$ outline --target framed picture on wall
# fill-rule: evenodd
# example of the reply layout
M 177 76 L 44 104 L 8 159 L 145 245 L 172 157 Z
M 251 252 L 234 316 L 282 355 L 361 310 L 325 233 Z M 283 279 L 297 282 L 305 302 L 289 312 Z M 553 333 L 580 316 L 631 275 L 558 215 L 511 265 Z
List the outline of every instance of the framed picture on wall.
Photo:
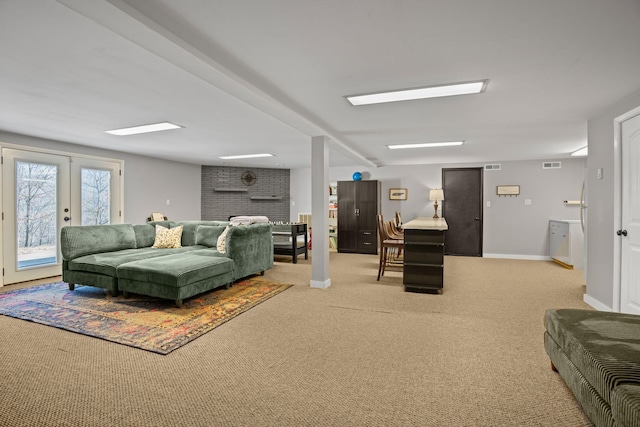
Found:
M 408 189 L 406 188 L 390 188 L 389 191 L 389 200 L 407 200 L 408 196 Z

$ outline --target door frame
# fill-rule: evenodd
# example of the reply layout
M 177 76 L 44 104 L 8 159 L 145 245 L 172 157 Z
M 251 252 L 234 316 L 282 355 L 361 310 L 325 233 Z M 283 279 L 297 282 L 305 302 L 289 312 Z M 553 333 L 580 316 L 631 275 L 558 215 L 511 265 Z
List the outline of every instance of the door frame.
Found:
M 123 221 L 125 212 L 124 199 L 124 171 L 125 161 L 121 159 L 82 154 L 65 151 L 8 143 L 0 141 L 0 153 L 3 148 L 26 151 L 38 153 L 79 158 L 120 163 L 120 175 L 118 196 L 121 214 L 119 217 Z M 0 212 L 4 212 L 3 199 L 3 187 L 4 185 L 2 173 L 0 173 Z M 0 269 L 4 269 L 4 258 L 3 245 L 0 243 Z M 3 242 L 3 228 L 0 223 L 0 242 Z M 4 286 L 4 279 L 0 277 L 0 288 Z
M 623 184 L 622 179 L 622 127 L 624 122 L 640 114 L 640 106 L 633 109 L 615 118 L 614 119 L 614 187 L 613 195 L 614 199 L 613 206 L 613 212 L 614 226 L 611 232 L 612 239 L 614 239 L 613 250 L 613 285 L 612 312 L 620 312 L 621 308 L 621 292 L 622 280 L 621 276 L 622 262 L 622 240 L 616 235 L 615 231 L 622 229 L 622 188 Z

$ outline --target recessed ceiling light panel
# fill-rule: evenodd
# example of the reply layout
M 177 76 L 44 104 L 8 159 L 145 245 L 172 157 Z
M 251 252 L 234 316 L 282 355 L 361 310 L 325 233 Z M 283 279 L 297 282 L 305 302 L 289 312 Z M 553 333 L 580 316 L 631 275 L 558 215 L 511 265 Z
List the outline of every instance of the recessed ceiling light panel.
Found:
M 400 149 L 421 148 L 439 147 L 448 146 L 456 146 L 463 145 L 464 141 L 449 141 L 447 142 L 440 142 L 420 143 L 408 144 L 386 145 L 390 149 Z
M 115 135 L 122 136 L 145 133 L 161 131 L 181 128 L 183 127 L 169 122 L 162 122 L 158 123 L 138 126 L 105 131 L 107 133 Z
M 482 80 L 480 81 L 451 84 L 410 89 L 369 94 L 361 95 L 347 96 L 346 98 L 353 106 L 402 101 L 432 98 L 481 93 L 485 90 L 489 80 Z
M 255 154 L 239 155 L 225 156 L 221 156 L 218 158 L 227 160 L 234 159 L 240 159 L 253 158 L 268 157 L 272 157 L 275 155 L 266 153 L 261 153 L 263 154 Z

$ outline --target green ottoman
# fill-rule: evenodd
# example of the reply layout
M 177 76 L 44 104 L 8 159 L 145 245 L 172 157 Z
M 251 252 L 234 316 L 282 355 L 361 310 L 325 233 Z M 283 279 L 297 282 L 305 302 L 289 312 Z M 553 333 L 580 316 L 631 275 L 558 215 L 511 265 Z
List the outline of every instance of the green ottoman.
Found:
M 130 262 L 121 265 L 117 268 L 118 286 L 126 299 L 132 293 L 175 300 L 176 306 L 181 307 L 184 299 L 223 286 L 228 288 L 233 281 L 234 262 L 229 258 L 223 257 L 204 256 L 188 253 L 184 253 Z
M 544 320 L 546 329 L 544 336 L 544 345 L 552 364 L 552 369 L 558 372 L 583 408 L 586 414 L 596 426 L 640 427 L 640 315 L 577 309 L 548 309 L 545 314 Z

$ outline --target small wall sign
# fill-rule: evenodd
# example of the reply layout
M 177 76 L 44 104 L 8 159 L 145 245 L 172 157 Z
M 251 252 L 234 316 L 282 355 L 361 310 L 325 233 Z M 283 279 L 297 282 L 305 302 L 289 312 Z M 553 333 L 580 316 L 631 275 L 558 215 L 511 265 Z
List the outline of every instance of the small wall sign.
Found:
M 520 193 L 520 186 L 518 185 L 500 185 L 498 186 L 497 187 L 497 195 L 500 196 L 515 196 L 517 197 Z
M 408 196 L 408 189 L 406 188 L 390 188 L 389 191 L 389 199 L 392 200 L 407 200 Z

